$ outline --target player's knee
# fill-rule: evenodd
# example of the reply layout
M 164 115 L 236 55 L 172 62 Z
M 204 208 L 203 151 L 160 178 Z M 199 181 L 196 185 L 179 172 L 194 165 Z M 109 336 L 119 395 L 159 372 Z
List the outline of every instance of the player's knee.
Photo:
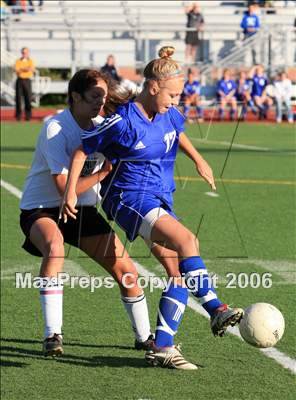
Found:
M 64 257 L 64 244 L 62 238 L 58 237 L 49 242 L 46 242 L 44 248 L 44 256 L 50 258 L 55 258 Z
M 121 286 L 126 289 L 133 289 L 138 286 L 138 274 L 136 270 L 134 268 L 133 270 L 121 273 L 117 278 L 120 285 Z
M 199 243 L 198 239 L 192 232 L 188 231 L 183 235 L 182 234 L 182 239 L 178 250 L 182 255 L 187 254 L 194 254 L 196 251 L 199 252 Z

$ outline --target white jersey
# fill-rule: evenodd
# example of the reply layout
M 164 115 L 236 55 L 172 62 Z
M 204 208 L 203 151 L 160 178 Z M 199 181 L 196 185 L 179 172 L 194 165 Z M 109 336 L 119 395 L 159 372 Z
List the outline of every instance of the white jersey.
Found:
M 281 99 L 290 99 L 292 96 L 292 84 L 290 80 L 289 79 L 285 79 L 283 80 L 279 80 L 274 82 L 275 92 L 275 97 Z
M 31 168 L 26 180 L 20 205 L 21 209 L 28 210 L 36 208 L 48 208 L 59 207 L 61 203 L 61 197 L 54 182 L 52 175 L 57 174 L 63 174 L 67 175 L 72 155 L 75 149 L 81 145 L 81 134 L 83 131 L 79 126 L 68 108 L 46 122 L 43 127 L 39 136 Z M 104 155 L 97 153 L 88 156 L 82 171 L 82 175 L 87 175 L 98 171 L 101 167 L 104 161 Z M 99 193 L 101 184 L 97 184 L 86 192 L 80 195 L 78 199 L 78 205 L 96 205 L 101 199 Z M 103 118 L 99 116 L 92 120 L 95 126 L 101 122 Z

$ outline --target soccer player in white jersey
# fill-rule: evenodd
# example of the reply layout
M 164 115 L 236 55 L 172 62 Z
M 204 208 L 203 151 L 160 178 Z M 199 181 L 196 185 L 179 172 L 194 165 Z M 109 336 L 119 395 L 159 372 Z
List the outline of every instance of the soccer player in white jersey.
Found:
M 86 156 L 96 151 L 102 152 L 113 164 L 113 170 L 102 184 L 102 206 L 109 219 L 113 219 L 125 232 L 129 240 L 133 241 L 138 235 L 172 252 L 179 264 L 179 273 L 163 292 L 160 302 L 154 345 L 146 354 L 146 359 L 151 365 L 186 370 L 198 369 L 196 365 L 185 360 L 181 353 L 179 346 L 174 346 L 174 338 L 182 319 L 188 301 L 188 286 L 211 317 L 211 329 L 214 335 L 222 336 L 229 325 L 235 325 L 241 319 L 243 311 L 237 308 L 233 309 L 220 301 L 209 277 L 205 266 L 199 254 L 199 244 L 195 236 L 177 220 L 173 210 L 172 194 L 173 186 L 173 168 L 179 139 L 186 154 L 192 158 L 200 175 L 215 189 L 215 184 L 212 171 L 208 164 L 194 148 L 184 135 L 184 117 L 176 107 L 183 89 L 184 77 L 181 68 L 171 57 L 174 51 L 173 47 L 164 47 L 159 51 L 160 58 L 151 61 L 144 70 L 145 83 L 143 90 L 134 100 L 118 108 L 115 113 L 91 131 L 85 131 L 82 136 L 82 148 L 77 149 L 74 155 L 69 178 L 69 185 L 64 207 L 64 218 L 71 217 L 75 219 L 77 214 L 76 203 L 77 181 Z
M 137 349 L 146 349 L 149 343 L 150 329 L 148 311 L 144 293 L 136 284 L 137 271 L 119 239 L 104 219 L 98 212 L 96 206 L 99 200 L 100 181 L 110 172 L 110 163 L 105 162 L 102 154 L 91 156 L 86 160 L 77 188 L 79 199 L 79 215 L 76 221 L 72 220 L 66 225 L 59 217 L 59 208 L 64 191 L 72 152 L 81 142 L 81 135 L 84 129 L 92 128 L 104 119 L 97 115 L 104 104 L 106 109 L 125 99 L 115 91 L 114 85 L 107 76 L 95 70 L 85 69 L 77 72 L 70 81 L 68 90 L 69 108 L 55 116 L 45 123 L 39 136 L 31 169 L 27 177 L 20 206 L 21 210 L 20 224 L 26 238 L 23 248 L 31 254 L 42 257 L 40 275 L 43 285 L 40 290 L 40 296 L 45 327 L 43 349 L 45 355 L 57 356 L 63 353 L 62 334 L 63 284 L 55 278 L 63 268 L 65 252 L 64 242 L 79 248 L 108 271 L 119 284 L 123 303 L 129 316 L 136 338 L 135 345 Z M 129 271 L 131 277 L 125 282 L 128 287 L 124 287 L 121 282 L 123 275 Z M 135 285 L 129 287 L 134 280 Z

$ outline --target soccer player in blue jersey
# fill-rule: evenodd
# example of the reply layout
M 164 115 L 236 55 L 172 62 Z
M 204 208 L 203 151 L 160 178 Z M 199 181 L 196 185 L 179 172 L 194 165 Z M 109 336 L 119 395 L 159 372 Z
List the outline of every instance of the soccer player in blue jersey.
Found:
M 179 347 L 174 345 L 174 337 L 180 324 L 187 304 L 189 286 L 211 318 L 211 327 L 213 334 L 222 336 L 229 325 L 234 325 L 242 318 L 243 310 L 236 308 L 231 308 L 220 301 L 210 279 L 205 265 L 199 254 L 199 244 L 196 236 L 178 221 L 173 211 L 172 193 L 174 189 L 173 170 L 179 139 L 184 152 L 192 158 L 200 175 L 215 189 L 214 177 L 211 169 L 207 163 L 195 149 L 184 134 L 184 117 L 177 108 L 184 83 L 183 73 L 179 65 L 171 57 L 175 48 L 165 47 L 159 51 L 160 58 L 151 61 L 144 70 L 145 81 L 143 91 L 131 102 L 118 108 L 116 112 L 95 129 L 83 133 L 82 140 L 83 148 L 78 148 L 74 154 L 68 182 L 68 190 L 64 204 L 64 217 L 70 216 L 75 219 L 76 211 L 76 183 L 86 155 L 100 150 L 113 164 L 113 172 L 102 182 L 103 208 L 109 218 L 114 220 L 125 232 L 129 240 L 133 241 L 138 235 L 175 255 L 178 261 L 179 273 L 165 289 L 160 300 L 154 346 L 145 356 L 150 365 L 187 370 L 197 369 L 196 365 L 184 360 Z
M 203 122 L 203 110 L 201 106 L 201 101 L 200 97 L 201 89 L 201 84 L 195 75 L 193 70 L 189 68 L 188 73 L 188 79 L 185 83 L 182 95 L 181 100 L 184 104 L 184 115 L 189 123 L 193 122 L 189 116 L 190 106 L 195 106 L 196 110 L 197 117 L 199 122 Z
M 231 74 L 229 69 L 225 69 L 223 73 L 223 78 L 218 81 L 217 88 L 217 99 L 219 103 L 219 119 L 222 120 L 224 119 L 224 111 L 227 105 L 230 105 L 231 109 L 230 110 L 230 119 L 233 121 L 237 110 L 237 103 L 235 95 L 237 87 L 235 81 L 231 78 Z
M 251 96 L 253 80 L 247 77 L 247 73 L 245 71 L 241 71 L 239 74 L 239 78 L 237 82 L 236 94 L 236 98 L 238 102 L 242 105 L 241 119 L 244 120 L 246 116 L 248 108 L 248 105 L 251 109 L 252 111 L 256 116 L 257 112 L 257 111 L 253 100 Z
M 252 92 L 251 94 L 255 104 L 259 110 L 259 119 L 266 119 L 268 110 L 273 103 L 272 98 L 268 96 L 266 92 L 266 88 L 269 82 L 264 72 L 264 67 L 261 65 L 257 65 L 255 69 L 255 73 L 253 79 Z

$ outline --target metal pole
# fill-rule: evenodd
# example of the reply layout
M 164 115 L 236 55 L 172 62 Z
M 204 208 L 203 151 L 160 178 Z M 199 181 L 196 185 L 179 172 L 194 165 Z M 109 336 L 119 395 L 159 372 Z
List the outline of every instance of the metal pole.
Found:
M 76 60 L 76 42 L 72 28 L 71 29 L 70 33 L 71 49 L 71 74 L 72 76 L 75 74 L 77 65 Z
M 268 35 L 268 75 L 270 76 L 272 69 L 272 35 L 270 32 Z
M 148 31 L 145 31 L 145 42 L 144 57 L 144 61 L 145 65 L 148 63 L 149 59 L 149 38 Z

